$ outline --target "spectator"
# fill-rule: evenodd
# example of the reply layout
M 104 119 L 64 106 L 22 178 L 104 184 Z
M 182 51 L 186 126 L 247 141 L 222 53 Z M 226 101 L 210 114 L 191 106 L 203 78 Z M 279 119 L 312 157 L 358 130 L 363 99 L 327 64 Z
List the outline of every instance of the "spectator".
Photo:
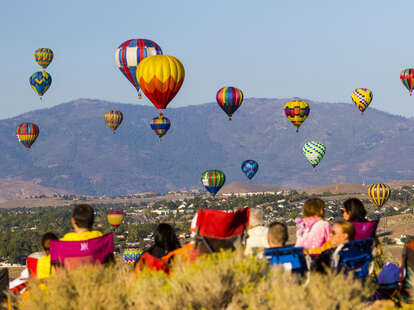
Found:
M 50 276 L 51 272 L 50 251 L 50 240 L 58 240 L 57 236 L 53 233 L 51 232 L 47 232 L 49 233 L 44 234 L 41 241 L 41 246 L 45 256 L 40 257 L 37 263 L 37 278 L 40 279 L 48 278 Z
M 306 249 L 311 249 L 315 248 L 320 247 L 328 240 L 330 235 L 331 229 L 330 223 L 324 220 L 325 206 L 324 201 L 318 198 L 311 198 L 306 200 L 303 208 L 303 219 L 296 220 L 298 226 L 296 247 L 302 247 Z
M 74 231 L 66 234 L 60 241 L 83 241 L 100 237 L 102 236 L 102 233 L 98 231 L 91 231 L 94 223 L 94 209 L 90 205 L 86 204 L 79 204 L 81 205 L 76 205 L 73 211 L 71 220 Z
M 146 252 L 157 258 L 160 258 L 177 249 L 181 247 L 180 243 L 177 237 L 173 227 L 171 225 L 164 223 L 159 224 L 154 233 L 154 243 Z
M 285 246 L 288 239 L 288 231 L 287 226 L 283 223 L 278 222 L 274 222 L 269 225 L 267 238 L 268 242 L 270 248 L 279 247 L 283 247 Z
M 264 226 L 264 214 L 262 210 L 257 208 L 252 208 L 254 209 L 250 209 L 250 213 L 248 229 L 248 237 L 246 242 L 245 255 L 251 255 L 257 253 L 258 251 L 269 247 L 268 240 L 268 228 Z
M 345 221 L 352 222 L 367 222 L 366 215 L 367 215 L 367 211 L 365 209 L 363 204 L 359 199 L 355 198 L 348 198 L 343 204 L 343 208 L 342 210 Z

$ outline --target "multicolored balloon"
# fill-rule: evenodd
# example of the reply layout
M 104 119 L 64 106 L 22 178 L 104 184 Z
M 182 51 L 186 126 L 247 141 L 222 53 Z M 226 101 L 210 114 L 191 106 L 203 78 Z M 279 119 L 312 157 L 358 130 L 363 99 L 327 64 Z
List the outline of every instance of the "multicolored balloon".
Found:
M 135 264 L 138 260 L 142 254 L 143 252 L 140 248 L 136 247 L 129 247 L 123 251 L 123 258 L 126 263 L 131 264 Z
M 223 185 L 224 185 L 225 181 L 225 175 L 222 171 L 218 170 L 207 170 L 202 173 L 201 180 L 202 183 L 209 192 L 210 192 L 214 197 Z
M 44 69 L 46 69 L 52 61 L 54 56 L 53 52 L 51 49 L 47 48 L 40 48 L 36 50 L 34 54 L 35 61 Z
M 379 208 L 383 206 L 389 198 L 391 194 L 391 190 L 389 185 L 380 183 L 381 184 L 373 184 L 369 187 L 368 191 L 368 195 L 372 202 Z
M 297 127 L 296 132 L 298 132 L 299 128 L 306 119 L 308 116 L 310 112 L 310 108 L 307 102 L 299 100 L 293 100 L 287 102 L 284 107 L 284 111 L 287 118 L 291 121 L 293 125 Z
M 124 213 L 121 211 L 109 211 L 107 215 L 108 222 L 114 227 L 116 227 L 120 226 L 123 221 L 124 217 Z
M 164 135 L 166 134 L 169 129 L 171 125 L 171 123 L 169 119 L 165 117 L 164 117 L 162 113 L 160 113 L 157 117 L 153 118 L 150 123 L 151 128 L 159 138 L 161 140 Z
M 242 163 L 241 168 L 242 170 L 249 180 L 253 178 L 256 173 L 257 173 L 259 166 L 257 162 L 253 160 L 246 160 Z
M 306 142 L 303 147 L 303 153 L 306 158 L 312 166 L 314 168 L 318 165 L 324 156 L 326 151 L 326 146 L 322 143 L 318 141 L 309 141 L 311 142 Z
M 45 71 L 39 71 L 32 74 L 29 79 L 30 84 L 34 91 L 40 96 L 40 100 L 42 100 L 42 97 L 46 92 L 49 88 L 52 82 L 52 78 L 50 74 Z
M 116 51 L 115 56 L 115 60 L 118 67 L 122 73 L 136 89 L 138 92 L 138 97 L 140 100 L 141 96 L 139 89 L 140 87 L 136 75 L 137 66 L 144 58 L 155 55 L 162 55 L 162 51 L 158 44 L 153 41 L 146 39 L 131 39 L 124 42 L 120 45 Z
M 243 94 L 241 90 L 237 88 L 233 87 L 224 87 L 217 91 L 216 97 L 217 103 L 228 116 L 228 119 L 231 120 L 233 113 L 239 108 L 242 103 L 243 99 Z
M 405 69 L 401 72 L 400 77 L 401 81 L 405 87 L 409 90 L 410 95 L 411 97 L 414 86 L 414 69 L 412 68 L 407 68 L 409 69 Z
M 351 97 L 351 98 L 356 106 L 361 112 L 361 114 L 364 112 L 371 102 L 373 98 L 373 95 L 371 90 L 364 88 L 357 88 L 352 92 Z
M 112 129 L 113 130 L 113 134 L 115 134 L 115 131 L 123 121 L 123 113 L 117 110 L 110 110 L 105 113 L 104 118 L 106 125 Z
M 18 137 L 19 142 L 23 144 L 27 149 L 28 152 L 30 148 L 36 140 L 39 134 L 39 128 L 36 124 L 32 123 L 29 123 L 25 122 L 26 123 L 21 123 L 17 128 L 16 132 L 16 136 Z
M 184 67 L 178 59 L 172 56 L 164 55 L 157 55 L 155 56 L 147 57 L 140 62 L 137 68 L 136 75 L 137 80 L 143 92 L 146 96 L 153 104 L 158 109 L 165 109 L 169 103 L 176 95 L 180 89 L 183 83 L 185 75 Z

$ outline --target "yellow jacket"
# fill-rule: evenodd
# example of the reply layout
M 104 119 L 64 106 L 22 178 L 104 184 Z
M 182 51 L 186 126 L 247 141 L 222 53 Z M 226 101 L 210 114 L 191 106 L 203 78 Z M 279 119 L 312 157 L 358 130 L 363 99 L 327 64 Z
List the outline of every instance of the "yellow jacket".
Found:
M 79 233 L 73 232 L 72 232 L 65 234 L 63 238 L 60 239 L 60 241 L 83 241 L 92 239 L 97 238 L 103 236 L 103 234 L 99 231 L 87 231 Z

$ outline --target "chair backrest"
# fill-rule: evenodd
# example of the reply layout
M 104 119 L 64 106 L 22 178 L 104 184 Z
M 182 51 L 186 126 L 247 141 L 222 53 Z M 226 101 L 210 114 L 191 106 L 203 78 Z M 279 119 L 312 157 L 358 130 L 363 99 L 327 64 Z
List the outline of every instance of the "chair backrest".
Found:
M 376 230 L 379 222 L 379 220 L 372 220 L 374 221 L 360 222 L 351 222 L 353 225 L 355 229 L 356 234 L 354 240 L 358 240 L 370 238 L 374 238 L 376 234 Z
M 113 240 L 113 234 L 109 233 L 101 237 L 84 241 L 60 241 L 50 240 L 50 246 L 51 264 L 59 267 L 62 266 L 69 270 L 73 270 L 82 265 L 87 264 L 104 264 L 113 258 L 114 245 Z
M 268 248 L 264 250 L 264 255 L 267 260 L 273 265 L 282 265 L 285 270 L 290 270 L 294 272 L 300 273 L 302 275 L 309 270 L 310 258 L 306 259 L 304 252 L 304 248 L 291 246 L 286 247 L 272 248 Z
M 46 255 L 42 252 L 37 252 L 30 254 L 26 259 L 26 264 L 27 268 L 29 271 L 30 278 L 38 279 L 37 278 L 37 264 L 39 259 Z
M 410 284 L 410 279 L 413 275 L 414 271 L 414 236 L 408 236 L 407 235 L 402 254 L 402 264 L 401 273 L 402 289 L 403 297 L 407 299 L 410 295 L 410 292 L 412 288 Z
M 348 242 L 342 245 L 337 248 L 332 256 L 331 267 L 336 269 L 345 273 L 353 272 L 355 278 L 366 278 L 370 273 L 372 268 L 372 264 L 374 256 L 375 247 L 373 245 L 373 238 L 368 238 L 366 239 L 356 240 Z

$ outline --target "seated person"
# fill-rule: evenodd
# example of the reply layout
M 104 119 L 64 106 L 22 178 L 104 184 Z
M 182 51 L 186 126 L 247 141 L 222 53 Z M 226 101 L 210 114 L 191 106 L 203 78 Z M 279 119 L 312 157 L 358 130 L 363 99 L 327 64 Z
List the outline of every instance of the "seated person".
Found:
M 313 269 L 320 272 L 324 272 L 326 267 L 326 266 L 330 266 L 331 257 L 337 247 L 349 241 L 354 240 L 355 236 L 355 229 L 353 225 L 349 222 L 341 221 L 337 221 L 339 222 L 334 223 L 331 234 L 330 242 L 332 246 L 331 248 L 323 252 L 314 260 L 313 265 Z
M 257 208 L 251 208 L 250 211 L 248 230 L 248 237 L 246 241 L 246 246 L 244 254 L 248 255 L 253 255 L 256 249 L 262 250 L 269 247 L 268 240 L 267 242 L 268 234 L 268 228 L 264 226 L 264 214 L 262 210 Z
M 352 222 L 367 222 L 366 216 L 367 212 L 364 207 L 363 203 L 357 198 L 350 198 L 343 202 L 343 208 L 342 210 L 345 221 Z
M 64 241 L 83 241 L 100 237 L 102 236 L 102 233 L 98 231 L 91 231 L 94 223 L 94 209 L 90 205 L 86 204 L 75 205 L 75 207 L 73 210 L 72 217 L 71 221 L 74 232 L 71 232 L 64 235 L 65 236 L 59 240 Z
M 43 253 L 44 251 L 45 256 L 40 257 L 37 263 L 37 278 L 40 279 L 48 278 L 50 276 L 51 272 L 50 251 L 50 240 L 58 240 L 57 236 L 53 233 L 51 232 L 47 232 L 49 233 L 44 234 L 41 241 L 41 246 Z
M 279 247 L 284 247 L 288 239 L 288 231 L 287 226 L 283 223 L 278 222 L 274 222 L 270 224 L 268 229 L 267 240 L 270 248 Z

